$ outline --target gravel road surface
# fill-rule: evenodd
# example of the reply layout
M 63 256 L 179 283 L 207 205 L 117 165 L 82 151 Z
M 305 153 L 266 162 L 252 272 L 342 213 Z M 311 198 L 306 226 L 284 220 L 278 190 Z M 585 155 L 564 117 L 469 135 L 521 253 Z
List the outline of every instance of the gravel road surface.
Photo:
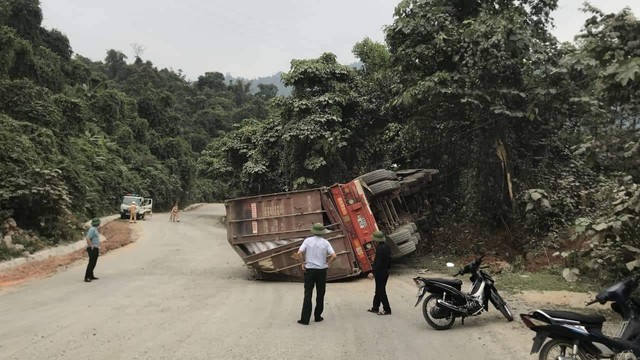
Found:
M 226 229 L 218 220 L 224 213 L 224 205 L 211 204 L 181 214 L 181 223 L 169 223 L 167 214 L 155 214 L 149 219 L 129 226 L 139 227 L 140 239 L 136 242 L 99 258 L 95 273 L 101 280 L 83 283 L 85 262 L 78 263 L 47 278 L 0 290 L 0 359 L 318 359 L 533 359 L 528 355 L 533 333 L 527 330 L 518 319 L 508 324 L 495 309 L 479 317 L 468 319 L 463 327 L 459 322 L 449 331 L 435 331 L 425 323 L 419 307 L 414 308 L 416 289 L 411 280 L 411 274 L 393 273 L 387 286 L 393 311 L 392 316 L 379 316 L 366 312 L 373 294 L 374 282 L 365 278 L 328 284 L 323 322 L 303 326 L 296 323 L 300 313 L 303 291 L 302 284 L 253 281 L 249 280 L 250 274 L 226 240 Z M 515 303 L 511 305 L 514 314 L 527 310 Z

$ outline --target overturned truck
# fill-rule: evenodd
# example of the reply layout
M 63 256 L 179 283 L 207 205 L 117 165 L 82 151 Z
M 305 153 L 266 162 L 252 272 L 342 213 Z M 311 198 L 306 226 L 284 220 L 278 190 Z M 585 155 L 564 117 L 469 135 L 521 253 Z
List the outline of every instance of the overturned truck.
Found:
M 430 182 L 438 170 L 430 169 L 416 169 L 393 171 L 381 169 L 366 174 L 347 183 L 307 190 L 268 194 L 229 200 L 225 201 L 228 242 L 248 266 L 255 271 L 256 278 L 268 280 L 303 280 L 303 273 L 298 261 L 293 258 L 305 237 L 310 236 L 310 229 L 314 223 L 323 223 L 330 232 L 324 236 L 330 242 L 338 257 L 327 272 L 328 280 L 344 279 L 369 272 L 375 256 L 375 244 L 372 240 L 373 233 L 379 229 L 388 235 L 387 243 L 391 246 L 393 258 L 397 259 L 413 252 L 421 239 L 418 225 L 425 225 L 429 206 L 427 199 Z

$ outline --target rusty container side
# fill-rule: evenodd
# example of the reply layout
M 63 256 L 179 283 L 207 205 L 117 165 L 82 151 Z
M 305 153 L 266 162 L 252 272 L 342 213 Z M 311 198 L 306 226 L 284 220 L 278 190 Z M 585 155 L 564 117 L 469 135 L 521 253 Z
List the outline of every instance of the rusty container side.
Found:
M 230 244 L 247 265 L 254 269 L 258 278 L 269 279 L 303 280 L 303 273 L 298 260 L 293 258 L 305 237 L 311 236 L 310 229 L 315 222 L 323 223 L 332 231 L 324 237 L 331 243 L 339 258 L 332 265 L 328 272 L 328 279 L 334 280 L 357 275 L 361 272 L 357 265 L 351 246 L 341 223 L 331 222 L 335 217 L 331 214 L 336 212 L 328 198 L 328 190 L 323 188 L 309 190 L 271 194 L 228 200 L 225 203 L 227 214 L 227 236 Z

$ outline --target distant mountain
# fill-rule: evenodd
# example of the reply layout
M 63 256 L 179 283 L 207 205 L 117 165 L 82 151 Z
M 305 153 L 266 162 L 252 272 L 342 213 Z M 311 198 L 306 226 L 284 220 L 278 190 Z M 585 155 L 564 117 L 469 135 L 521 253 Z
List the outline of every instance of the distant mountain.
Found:
M 250 93 L 254 94 L 259 91 L 258 86 L 260 84 L 272 84 L 277 86 L 278 90 L 278 95 L 285 96 L 289 96 L 293 88 L 287 87 L 283 84 L 281 80 L 281 76 L 284 72 L 279 72 L 273 75 L 265 77 L 261 77 L 252 79 L 248 79 L 243 77 L 235 77 L 230 74 L 229 73 L 225 74 L 225 82 L 240 80 L 245 81 L 251 81 Z
M 229 73 L 225 74 L 225 82 L 240 80 L 245 81 L 251 81 L 250 93 L 254 94 L 259 91 L 258 84 L 273 84 L 277 86 L 278 90 L 278 95 L 284 96 L 288 96 L 291 94 L 292 88 L 284 85 L 281 80 L 282 71 L 277 73 L 270 76 L 256 78 L 252 79 L 248 79 L 243 77 L 235 77 Z M 347 65 L 354 68 L 359 69 L 363 66 L 362 62 L 357 61 Z

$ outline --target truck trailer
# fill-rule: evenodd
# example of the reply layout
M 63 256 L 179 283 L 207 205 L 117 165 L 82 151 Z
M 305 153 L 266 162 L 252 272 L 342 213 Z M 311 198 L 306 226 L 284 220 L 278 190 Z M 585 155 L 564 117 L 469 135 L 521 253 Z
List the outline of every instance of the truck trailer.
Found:
M 325 236 L 339 256 L 328 270 L 327 280 L 336 280 L 357 276 L 371 271 L 376 246 L 371 237 L 377 229 L 388 235 L 387 243 L 391 246 L 393 259 L 397 259 L 414 252 L 421 236 L 417 225 L 426 223 L 425 214 L 429 211 L 427 197 L 431 177 L 438 172 L 432 169 L 414 169 L 395 172 L 381 169 L 366 174 L 345 184 L 335 184 L 329 187 L 269 194 L 227 200 L 225 204 L 228 241 L 247 266 L 254 270 L 257 279 L 302 281 L 303 272 L 298 261 L 293 257 L 305 238 L 310 236 L 310 229 L 314 223 L 322 223 L 330 231 Z

